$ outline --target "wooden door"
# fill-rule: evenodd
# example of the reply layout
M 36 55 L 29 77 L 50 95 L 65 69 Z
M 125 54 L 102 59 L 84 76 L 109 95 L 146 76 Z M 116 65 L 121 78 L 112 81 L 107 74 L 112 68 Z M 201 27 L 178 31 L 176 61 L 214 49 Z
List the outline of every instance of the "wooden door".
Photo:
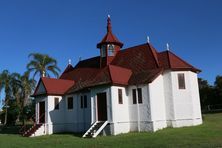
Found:
M 39 102 L 39 123 L 45 123 L 45 101 L 41 102 Z
M 106 93 L 98 93 L 97 96 L 97 113 L 98 121 L 106 121 L 107 119 L 107 104 Z

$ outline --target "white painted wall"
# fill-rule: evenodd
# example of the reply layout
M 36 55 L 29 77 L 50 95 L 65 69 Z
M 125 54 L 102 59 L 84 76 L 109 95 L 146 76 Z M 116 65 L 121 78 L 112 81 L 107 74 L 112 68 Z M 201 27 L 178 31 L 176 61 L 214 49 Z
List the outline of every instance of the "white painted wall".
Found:
M 64 126 L 63 124 L 65 120 L 64 112 L 66 108 L 65 107 L 65 100 L 61 97 L 63 96 L 48 96 L 48 98 L 45 105 L 46 105 L 46 112 L 47 112 L 46 116 L 46 120 L 47 134 L 50 134 L 64 131 Z M 55 110 L 54 98 L 59 98 L 59 110 Z
M 165 98 L 164 93 L 163 76 L 161 75 L 159 75 L 152 83 L 148 84 L 149 96 L 150 100 L 151 114 L 151 120 L 153 123 L 153 131 L 167 127 L 166 122 L 166 117 Z
M 164 73 L 164 83 L 166 103 L 166 117 L 168 121 L 169 125 L 174 126 L 172 127 L 190 126 L 200 124 L 202 123 L 201 113 L 200 106 L 199 90 L 198 89 L 197 74 L 190 71 L 169 71 Z M 184 73 L 185 77 L 185 81 L 186 89 L 179 89 L 178 84 L 178 73 Z
M 125 87 L 116 86 L 112 86 L 111 89 L 111 100 L 112 106 L 111 111 L 113 115 L 113 118 L 111 122 L 114 124 L 114 134 L 126 133 L 130 131 L 129 116 L 129 111 L 128 102 L 129 100 L 127 95 L 127 91 Z M 122 94 L 123 104 L 119 104 L 118 88 L 122 90 Z
M 150 131 L 152 130 L 151 119 L 151 111 L 149 94 L 148 89 L 148 85 L 140 85 L 136 86 L 130 86 L 128 89 L 128 95 L 129 117 L 130 127 L 130 131 Z M 142 88 L 142 104 L 133 104 L 132 89 Z M 137 100 L 138 98 L 138 93 L 137 95 Z M 138 103 L 138 100 L 137 101 Z
M 77 93 L 72 95 L 62 96 L 36 97 L 36 116 L 38 119 L 38 102 L 45 101 L 46 106 L 45 109 L 47 111 L 46 116 L 46 134 L 50 134 L 58 132 L 82 132 L 87 131 L 91 124 L 97 121 L 97 93 L 101 93 L 105 92 L 107 96 L 107 116 L 109 124 L 108 128 L 105 130 L 114 135 L 131 131 L 155 131 L 164 128 L 168 126 L 178 127 L 185 126 L 197 125 L 202 123 L 199 94 L 198 89 L 197 74 L 189 71 L 165 71 L 162 75 L 158 76 L 152 83 L 145 85 L 131 86 L 127 87 L 113 86 L 107 86 L 95 87 L 87 92 Z M 133 104 L 132 89 L 136 89 L 141 87 L 142 89 L 143 104 Z M 178 89 L 178 81 L 177 74 L 180 73 L 185 73 L 186 90 L 182 90 Z M 72 110 L 68 110 L 67 105 L 67 97 L 73 97 L 74 106 Z M 86 95 L 87 95 L 87 108 L 81 108 L 81 102 L 80 97 Z M 123 104 L 119 104 L 118 99 L 118 89 L 122 89 L 123 97 Z M 54 98 L 59 97 L 59 110 L 54 110 Z M 40 85 L 41 90 L 43 86 Z
M 175 119 L 174 106 L 173 95 L 172 86 L 173 88 L 172 83 L 173 85 L 172 81 L 172 77 L 170 71 L 166 71 L 165 73 L 164 71 L 163 77 L 164 89 L 165 103 L 166 115 L 166 119 L 167 121 L 171 121 Z M 171 126 L 171 124 L 172 123 L 168 122 L 168 126 Z
M 111 93 L 110 87 L 106 86 L 107 87 L 96 87 L 91 89 L 91 106 L 92 110 L 91 115 L 92 119 L 91 117 L 91 123 L 92 123 L 96 122 L 98 118 L 97 115 L 97 93 L 106 93 L 107 109 L 107 118 L 109 122 L 112 122 L 113 118 L 113 114 L 111 110 L 112 106 L 111 99 L 110 91 Z

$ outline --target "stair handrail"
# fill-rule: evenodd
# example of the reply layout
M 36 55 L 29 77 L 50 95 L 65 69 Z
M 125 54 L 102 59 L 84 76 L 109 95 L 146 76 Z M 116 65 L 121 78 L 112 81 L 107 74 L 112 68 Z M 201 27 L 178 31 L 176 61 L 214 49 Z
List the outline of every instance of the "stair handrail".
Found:
M 93 127 L 100 121 L 97 121 L 95 122 L 92 124 L 91 124 L 90 128 L 86 131 L 82 137 L 84 138 L 84 136 L 85 138 L 88 133 L 92 128 Z
M 27 130 L 27 125 L 25 124 L 19 129 L 19 133 L 22 134 Z M 32 120 L 34 118 L 33 122 L 34 120 L 34 126 L 35 124 L 35 114 L 31 116 Z
M 108 123 L 108 121 L 105 121 L 101 127 L 96 131 L 92 137 L 95 138 L 99 135 L 101 131 L 105 128 Z
M 30 128 L 36 128 L 37 125 L 42 118 L 44 117 L 46 116 L 44 116 L 46 112 L 44 112 L 40 117 L 36 119 L 36 114 L 35 114 L 31 117 L 34 118 L 35 121 L 32 127 Z M 20 128 L 19 133 L 23 135 L 24 134 L 28 131 L 27 130 L 31 129 L 26 127 L 28 126 L 26 125 L 27 124 L 23 125 L 21 129 Z

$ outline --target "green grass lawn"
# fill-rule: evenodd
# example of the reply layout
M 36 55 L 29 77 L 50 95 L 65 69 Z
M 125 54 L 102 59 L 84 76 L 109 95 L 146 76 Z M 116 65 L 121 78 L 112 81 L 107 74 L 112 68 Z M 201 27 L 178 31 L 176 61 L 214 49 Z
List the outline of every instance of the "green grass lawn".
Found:
M 63 148 L 70 147 L 102 147 L 100 148 L 107 147 L 141 147 L 190 147 L 222 147 L 222 113 L 218 113 L 216 114 L 208 114 L 203 116 L 204 121 L 203 125 L 193 127 L 177 128 L 169 128 L 153 133 L 134 133 L 124 134 L 116 136 L 98 137 L 95 139 L 84 139 L 74 135 L 70 134 L 58 134 L 49 136 L 45 136 L 33 138 L 26 138 L 19 135 L 11 134 L 0 134 L 0 148 L 15 147 L 23 148 L 22 147 L 32 148 L 39 147 L 37 148 L 50 147 L 65 147 Z

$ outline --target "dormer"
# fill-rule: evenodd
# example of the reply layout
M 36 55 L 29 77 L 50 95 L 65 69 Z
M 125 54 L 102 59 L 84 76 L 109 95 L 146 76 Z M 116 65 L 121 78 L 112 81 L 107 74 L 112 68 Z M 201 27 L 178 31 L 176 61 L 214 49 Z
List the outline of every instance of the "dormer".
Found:
M 112 33 L 112 29 L 110 16 L 108 14 L 107 25 L 107 32 L 106 34 L 100 43 L 97 44 L 97 48 L 101 49 L 100 50 L 100 67 L 103 67 L 110 64 L 113 59 L 118 52 L 122 48 L 123 44 L 123 43 L 118 40 L 116 36 Z

